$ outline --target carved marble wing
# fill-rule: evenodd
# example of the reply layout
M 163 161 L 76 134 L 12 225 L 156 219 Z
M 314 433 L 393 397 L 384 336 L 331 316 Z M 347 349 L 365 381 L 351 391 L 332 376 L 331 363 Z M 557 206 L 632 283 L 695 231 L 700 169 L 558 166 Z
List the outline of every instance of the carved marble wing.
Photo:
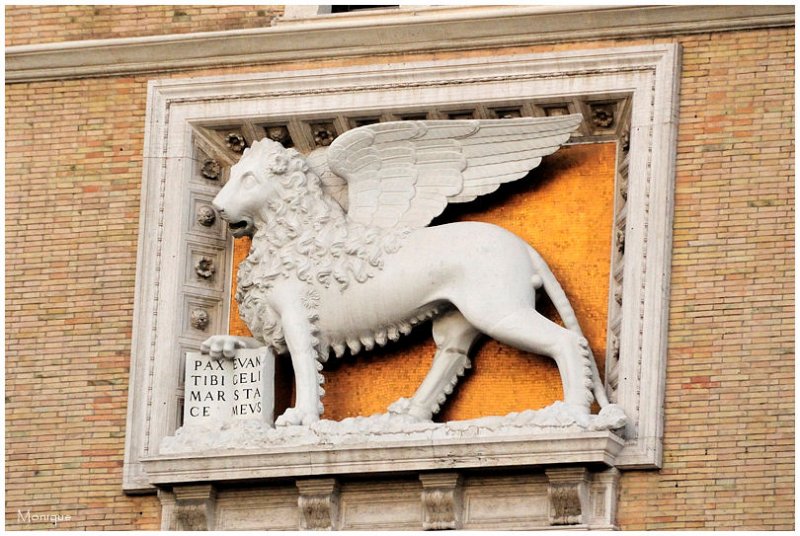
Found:
M 388 228 L 397 226 L 424 227 L 450 203 L 469 202 L 479 196 L 495 191 L 500 185 L 523 177 L 541 162 L 542 157 L 555 152 L 581 122 L 581 116 L 577 114 L 557 117 L 487 120 L 402 121 L 372 124 L 348 131 L 336 139 L 324 153 L 316 151 L 309 156 L 309 163 L 322 179 L 324 189 L 341 203 L 351 219 L 365 224 Z

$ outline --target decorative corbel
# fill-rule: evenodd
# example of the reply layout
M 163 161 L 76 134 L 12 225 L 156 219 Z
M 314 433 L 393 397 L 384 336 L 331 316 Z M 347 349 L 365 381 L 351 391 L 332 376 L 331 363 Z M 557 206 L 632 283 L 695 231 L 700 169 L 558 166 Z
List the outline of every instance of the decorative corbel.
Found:
M 594 517 L 593 522 L 605 525 L 604 530 L 605 528 L 617 530 L 616 521 L 619 487 L 620 471 L 613 467 L 593 474 L 592 479 L 592 485 L 593 489 L 592 496 L 594 503 L 592 517 Z
M 588 522 L 590 498 L 590 475 L 587 469 L 583 467 L 567 468 L 549 469 L 544 472 L 548 479 L 549 519 L 551 525 L 582 525 Z
M 455 473 L 434 473 L 420 474 L 419 478 L 423 487 L 421 498 L 423 507 L 423 530 L 461 529 L 462 525 L 462 502 L 463 490 L 461 474 Z
M 339 514 L 339 484 L 335 478 L 326 478 L 324 479 L 311 479 L 297 480 L 296 485 L 299 491 L 298 506 L 300 510 L 300 530 L 337 530 Z
M 216 490 L 213 485 L 187 485 L 173 487 L 174 504 L 169 525 L 169 530 L 186 531 L 203 531 L 214 530 L 215 524 Z

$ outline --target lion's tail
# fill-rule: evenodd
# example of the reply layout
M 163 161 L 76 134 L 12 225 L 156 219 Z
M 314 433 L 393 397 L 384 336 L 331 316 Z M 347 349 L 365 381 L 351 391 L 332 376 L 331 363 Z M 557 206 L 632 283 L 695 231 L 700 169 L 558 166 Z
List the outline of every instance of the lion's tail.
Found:
M 534 249 L 529 247 L 529 254 L 536 271 L 532 283 L 535 288 L 543 287 L 556 309 L 566 328 L 585 338 L 581 329 L 574 311 L 563 289 L 545 261 Z M 601 380 L 593 354 L 589 348 L 589 360 L 592 371 L 593 391 L 595 398 L 601 407 L 606 407 L 609 403 L 606 392 Z

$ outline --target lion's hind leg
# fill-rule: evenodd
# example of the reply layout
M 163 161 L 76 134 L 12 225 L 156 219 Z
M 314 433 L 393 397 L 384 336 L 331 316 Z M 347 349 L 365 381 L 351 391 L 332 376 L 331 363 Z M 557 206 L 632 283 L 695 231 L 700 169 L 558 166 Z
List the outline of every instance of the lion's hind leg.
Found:
M 592 386 L 591 354 L 588 343 L 584 337 L 551 321 L 529 306 L 521 304 L 513 308 L 500 319 L 489 318 L 485 312 L 493 310 L 489 304 L 483 304 L 479 307 L 462 309 L 467 319 L 484 333 L 492 338 L 521 350 L 551 357 L 556 362 L 562 381 L 565 402 L 574 406 L 584 413 L 589 413 L 593 399 Z
M 440 410 L 441 405 L 452 392 L 458 380 L 470 366 L 468 354 L 471 347 L 481 333 L 470 324 L 459 311 L 453 310 L 435 319 L 432 326 L 433 336 L 437 349 L 431 368 L 420 386 L 411 400 L 401 399 L 390 406 L 389 412 L 407 414 L 422 420 L 431 420 L 433 415 Z

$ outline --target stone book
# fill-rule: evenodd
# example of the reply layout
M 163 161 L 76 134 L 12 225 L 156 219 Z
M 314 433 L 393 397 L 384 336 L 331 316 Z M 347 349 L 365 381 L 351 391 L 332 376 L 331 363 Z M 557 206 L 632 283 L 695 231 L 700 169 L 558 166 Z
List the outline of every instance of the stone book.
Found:
M 265 347 L 254 349 L 238 349 L 233 359 L 226 358 L 216 359 L 207 354 L 196 352 L 187 352 L 185 372 L 184 426 L 196 424 L 212 424 L 244 419 L 258 419 L 269 425 L 273 424 L 274 402 L 273 390 L 274 366 L 274 357 Z

